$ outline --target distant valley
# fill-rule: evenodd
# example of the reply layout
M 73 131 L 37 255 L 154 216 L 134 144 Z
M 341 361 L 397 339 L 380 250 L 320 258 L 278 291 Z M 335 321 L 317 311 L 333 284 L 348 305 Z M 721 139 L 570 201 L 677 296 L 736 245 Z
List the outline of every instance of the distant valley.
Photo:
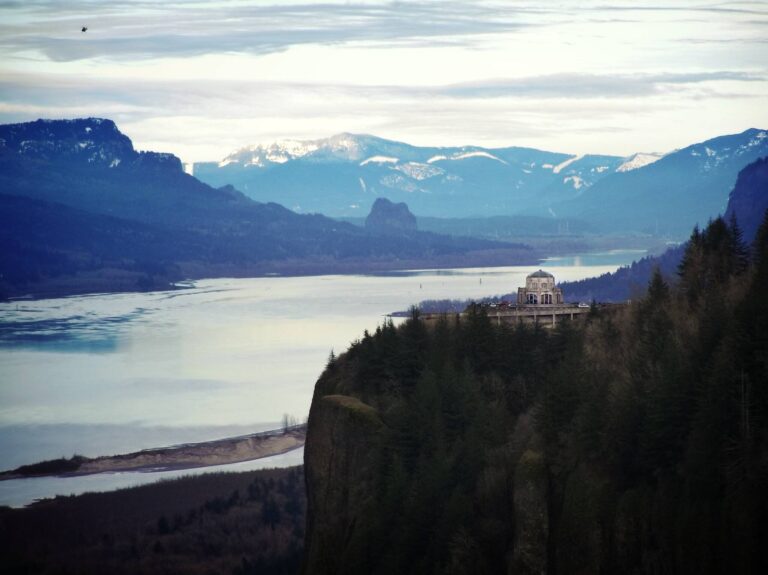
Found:
M 45 121 L 0 126 L 0 296 L 43 295 L 167 288 L 170 282 L 186 278 L 369 271 L 430 264 L 443 266 L 492 265 L 535 262 L 538 256 L 529 246 L 415 231 L 398 235 L 382 235 L 319 215 L 299 215 L 275 203 L 257 203 L 230 186 L 214 188 L 185 173 L 179 159 L 169 154 L 135 151 L 131 141 L 109 120 L 94 119 Z
M 723 212 L 740 169 L 768 153 L 767 132 L 755 129 L 717 138 L 668 154 L 637 154 L 627 157 L 593 155 L 579 156 L 523 148 L 419 147 L 370 136 L 343 134 L 326 139 L 250 147 L 229 155 L 222 162 L 194 164 L 195 177 L 184 172 L 180 159 L 170 154 L 138 151 L 110 119 L 44 120 L 0 127 L 0 297 L 59 295 L 75 293 L 164 289 L 176 281 L 189 278 L 289 274 L 351 273 L 414 267 L 453 267 L 532 264 L 553 253 L 574 253 L 617 247 L 662 251 L 666 243 L 683 241 L 691 227 Z M 407 204 L 408 224 L 389 231 L 364 225 L 377 197 Z
M 478 218 L 517 216 L 547 220 L 558 230 L 579 230 L 594 233 L 632 233 L 683 239 L 695 223 L 702 225 L 711 217 L 723 212 L 738 172 L 748 164 L 768 154 L 768 138 L 765 130 L 751 129 L 738 134 L 715 138 L 665 154 L 638 153 L 627 157 L 557 153 L 528 148 L 438 147 L 420 147 L 367 135 L 341 134 L 323 140 L 291 141 L 251 146 L 234 152 L 218 162 L 195 163 L 194 172 L 199 179 L 215 186 L 230 184 L 258 201 L 275 201 L 299 213 L 319 212 L 332 217 L 364 218 L 377 197 L 385 197 L 394 202 L 405 202 L 419 218 Z
M 612 156 L 577 156 L 516 147 L 493 149 L 475 146 L 453 147 L 420 147 L 367 135 L 343 133 L 323 140 L 280 142 L 264 146 L 253 146 L 236 151 L 217 163 L 195 163 L 194 172 L 198 178 L 213 185 L 231 184 L 261 202 L 269 197 L 297 211 L 323 213 L 330 216 L 364 216 L 377 196 L 382 196 L 394 201 L 405 201 L 417 215 L 440 217 L 508 215 L 536 206 L 547 215 L 547 206 L 576 196 L 608 174 L 629 165 L 624 158 Z

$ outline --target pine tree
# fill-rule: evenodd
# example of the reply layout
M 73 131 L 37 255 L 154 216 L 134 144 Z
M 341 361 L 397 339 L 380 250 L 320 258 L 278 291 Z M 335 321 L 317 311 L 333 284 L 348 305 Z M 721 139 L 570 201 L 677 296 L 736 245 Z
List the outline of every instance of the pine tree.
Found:
M 648 287 L 647 298 L 651 302 L 658 302 L 665 303 L 669 298 L 669 287 L 665 281 L 658 267 L 658 265 L 654 270 Z
M 689 303 L 693 303 L 698 297 L 701 287 L 701 279 L 703 272 L 704 261 L 703 260 L 703 244 L 702 235 L 699 229 L 698 225 L 696 225 L 687 244 L 678 269 L 678 274 L 680 278 L 680 288 L 685 295 Z
M 734 271 L 737 275 L 746 271 L 749 265 L 749 248 L 743 238 L 743 234 L 736 218 L 735 213 L 732 213 L 729 221 L 729 229 L 731 237 L 731 250 L 734 260 Z

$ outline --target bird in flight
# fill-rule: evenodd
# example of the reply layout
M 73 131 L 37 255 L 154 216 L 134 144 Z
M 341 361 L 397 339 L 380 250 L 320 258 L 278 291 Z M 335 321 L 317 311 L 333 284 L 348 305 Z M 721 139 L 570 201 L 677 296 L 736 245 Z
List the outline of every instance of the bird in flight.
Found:
M 88 28 L 84 26 L 81 28 L 81 32 L 84 33 L 88 30 Z

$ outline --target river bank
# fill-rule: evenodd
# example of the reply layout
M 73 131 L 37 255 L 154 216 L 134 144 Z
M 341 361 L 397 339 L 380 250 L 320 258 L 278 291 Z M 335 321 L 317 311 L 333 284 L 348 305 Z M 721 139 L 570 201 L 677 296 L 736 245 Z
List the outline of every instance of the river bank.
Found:
M 48 461 L 22 466 L 12 470 L 0 473 L 0 481 L 36 477 L 70 477 L 96 474 L 134 471 L 157 472 L 189 469 L 236 463 L 282 454 L 302 446 L 306 437 L 306 426 L 301 425 L 287 430 L 269 431 L 205 442 L 193 443 L 143 450 L 132 453 L 91 458 L 76 456 L 72 458 Z

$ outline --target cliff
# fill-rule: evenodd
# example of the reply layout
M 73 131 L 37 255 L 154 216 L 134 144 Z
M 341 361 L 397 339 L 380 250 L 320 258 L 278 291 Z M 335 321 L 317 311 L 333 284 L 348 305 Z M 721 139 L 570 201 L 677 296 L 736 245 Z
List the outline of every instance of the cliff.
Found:
M 768 157 L 764 157 L 749 165 L 740 172 L 735 185 L 730 194 L 725 217 L 735 216 L 741 227 L 745 237 L 749 242 L 755 237 L 757 230 L 768 207 Z
M 389 321 L 331 361 L 317 383 L 309 417 L 305 457 L 308 504 L 305 574 L 383 573 L 763 573 L 768 567 L 760 542 L 768 540 L 768 459 L 768 392 L 762 382 L 768 381 L 768 306 L 761 295 L 768 277 L 768 221 L 758 235 L 753 264 L 747 265 L 736 231 L 719 218 L 698 234 L 685 251 L 678 286 L 668 287 L 658 273 L 651 278 L 646 297 L 625 308 L 592 314 L 587 322 L 561 325 L 555 330 L 493 325 L 481 311 L 427 325 L 416 314 L 397 328 Z
M 317 431 L 313 437 L 311 447 L 305 457 L 313 470 L 305 477 L 315 513 L 308 520 L 308 527 L 314 534 L 306 552 L 309 564 L 314 565 L 310 573 L 343 573 L 346 565 L 355 565 L 363 561 L 358 548 L 374 507 L 377 466 L 376 452 L 382 447 L 379 435 L 382 423 L 376 410 L 355 397 L 338 394 L 316 395 L 313 424 Z M 328 375 L 318 388 L 335 388 L 333 375 Z M 344 450 L 336 449 L 343 444 Z
M 417 230 L 417 222 L 416 218 L 410 211 L 405 203 L 394 203 L 384 198 L 377 198 L 365 222 L 365 228 L 370 231 L 383 234 L 402 234 Z

